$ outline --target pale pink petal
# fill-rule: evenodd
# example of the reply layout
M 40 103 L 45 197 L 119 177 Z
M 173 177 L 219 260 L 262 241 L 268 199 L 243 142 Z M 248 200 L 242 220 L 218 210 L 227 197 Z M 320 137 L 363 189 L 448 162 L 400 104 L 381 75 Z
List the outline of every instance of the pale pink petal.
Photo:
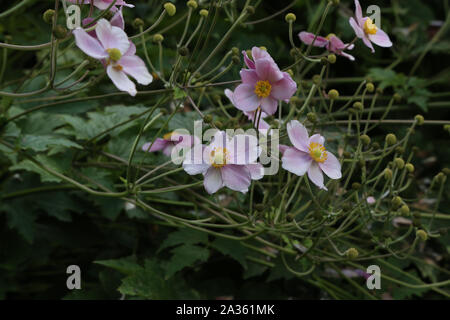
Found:
M 240 72 L 241 80 L 242 78 L 242 83 L 254 86 L 260 79 L 259 79 L 257 74 L 255 70 L 242 69 Z
M 233 96 L 236 108 L 243 111 L 252 111 L 258 108 L 260 104 L 260 100 L 254 91 L 254 87 L 250 85 L 242 84 L 235 89 Z
M 371 205 L 376 203 L 376 199 L 372 196 L 370 196 L 366 198 L 367 203 Z
M 312 142 L 313 142 L 323 145 L 324 145 L 325 139 L 324 137 L 319 134 L 316 134 L 312 135 L 309 139 L 308 147 Z
M 107 68 L 107 73 L 109 77 L 117 88 L 122 91 L 128 92 L 131 96 L 135 96 L 137 93 L 135 85 L 128 77 L 123 71 L 119 71 L 115 69 L 111 64 Z
M 178 134 L 176 132 L 171 136 L 171 140 L 179 146 L 184 147 L 191 147 L 194 143 L 196 137 L 190 136 L 192 135 Z
M 112 26 L 114 26 L 118 27 L 123 30 L 124 30 L 125 22 L 122 14 L 122 10 L 121 9 L 117 11 L 111 19 L 110 22 Z
M 207 170 L 204 175 L 204 186 L 206 191 L 210 194 L 212 194 L 218 191 L 223 186 L 223 182 L 221 172 L 221 170 L 213 167 L 212 166 L 207 169 Z
M 290 148 L 289 146 L 280 144 L 279 147 L 279 152 L 282 154 L 284 154 L 285 151 Z
M 328 152 L 327 153 L 327 159 L 322 163 L 319 162 L 319 166 L 322 170 L 329 178 L 334 179 L 340 179 L 342 176 L 341 170 L 341 166 L 339 161 L 332 153 Z
M 293 81 L 289 74 L 284 72 L 283 73 L 283 79 L 273 84 L 272 85 L 271 96 L 276 99 L 279 100 L 286 100 L 291 98 L 295 93 L 297 89 L 297 85 L 295 81 Z
M 225 93 L 226 96 L 230 101 L 234 106 L 235 104 L 234 99 L 233 95 L 234 95 L 233 91 L 232 91 L 229 89 L 225 89 L 224 93 Z
M 268 80 L 270 84 L 276 83 L 277 82 L 283 78 L 283 74 L 279 69 L 274 63 L 274 62 L 269 59 L 265 58 L 260 59 L 256 60 L 255 61 L 256 72 L 260 80 Z
M 91 36 L 84 30 L 82 28 L 78 28 L 73 31 L 75 38 L 76 44 L 83 52 L 92 57 L 96 59 L 103 59 L 108 57 L 107 53 L 98 40 Z
M 221 168 L 222 177 L 224 185 L 232 190 L 237 191 L 244 193 L 247 192 L 249 187 L 251 183 L 251 175 L 249 171 L 246 166 L 234 165 L 226 165 Z
M 255 69 L 255 65 L 253 61 L 249 58 L 246 51 L 244 50 L 243 49 L 242 53 L 244 57 L 244 61 L 248 68 L 253 69 Z
M 365 45 L 371 49 L 372 53 L 376 52 L 375 51 L 370 40 L 367 36 L 364 35 L 364 37 L 362 39 Z
M 232 139 L 226 146 L 228 150 L 230 159 L 228 163 L 235 164 L 244 165 L 256 162 L 257 159 L 260 154 L 261 150 L 258 146 L 258 140 L 256 136 L 245 134 L 236 134 Z
M 361 5 L 360 4 L 358 0 L 355 0 L 355 16 L 357 20 L 358 21 L 359 21 L 363 18 Z
M 349 20 L 349 22 L 355 33 L 358 38 L 364 38 L 365 34 L 364 31 L 358 24 L 352 16 Z
M 392 45 L 392 43 L 389 37 L 383 30 L 379 29 L 378 29 L 376 34 L 372 35 L 368 35 L 370 41 L 381 47 L 391 47 Z
M 312 158 L 307 153 L 300 151 L 295 148 L 289 148 L 284 151 L 282 158 L 282 167 L 286 170 L 299 176 L 304 175 L 312 164 Z
M 347 58 L 352 61 L 356 60 L 355 59 L 354 56 L 351 55 L 344 52 L 342 52 L 338 53 L 338 54 Z
M 183 161 L 183 168 L 188 174 L 193 175 L 194 175 L 202 173 L 202 174 L 206 172 L 210 166 L 210 165 L 203 160 L 203 153 L 202 151 L 204 150 L 203 146 L 198 146 L 191 149 L 187 152 L 185 157 Z
M 100 19 L 96 26 L 96 31 L 97 37 L 105 49 L 111 49 L 115 48 L 119 50 L 123 55 L 127 52 L 130 46 L 130 41 L 129 43 L 128 37 L 124 31 L 118 27 L 113 26 L 105 19 Z
M 329 42 L 326 38 L 319 36 L 315 37 L 315 35 L 311 33 L 302 31 L 304 32 L 300 32 L 298 36 L 299 36 L 300 40 L 307 45 L 310 45 L 314 42 L 313 46 L 318 47 L 325 47 L 328 43 Z
M 153 79 L 152 75 L 148 71 L 146 66 L 143 60 L 137 56 L 123 56 L 118 63 L 123 67 L 123 71 L 137 80 L 137 82 L 143 85 L 147 85 L 151 83 Z
M 170 142 L 166 140 L 160 138 L 156 138 L 152 145 L 152 142 L 146 143 L 142 146 L 142 150 L 146 152 L 152 152 L 159 151 L 166 147 Z M 151 145 L 151 149 L 150 147 Z
M 136 53 L 136 47 L 132 41 L 130 41 L 130 46 L 126 53 L 125 52 L 124 56 L 134 56 Z
M 273 98 L 270 95 L 269 97 L 261 99 L 261 109 L 266 113 L 269 115 L 273 115 L 276 111 L 278 106 L 278 101 Z
M 246 166 L 250 173 L 252 181 L 253 180 L 259 180 L 263 178 L 264 176 L 264 169 L 263 165 L 259 163 L 254 163 L 256 164 L 250 164 Z
M 172 151 L 174 147 L 174 144 L 171 142 L 169 142 L 163 149 L 162 151 L 164 155 L 168 156 L 169 158 L 171 155 Z
M 309 136 L 306 128 L 297 120 L 291 120 L 287 125 L 287 130 L 289 138 L 294 147 L 304 152 L 308 152 L 309 142 Z
M 321 189 L 327 190 L 327 189 L 324 185 L 324 179 L 323 174 L 320 168 L 315 161 L 314 161 L 308 169 L 308 176 L 311 181 L 318 187 Z
M 255 46 L 252 49 L 252 57 L 254 61 L 258 60 L 259 59 L 267 59 L 273 62 L 275 61 L 273 59 L 267 51 Z

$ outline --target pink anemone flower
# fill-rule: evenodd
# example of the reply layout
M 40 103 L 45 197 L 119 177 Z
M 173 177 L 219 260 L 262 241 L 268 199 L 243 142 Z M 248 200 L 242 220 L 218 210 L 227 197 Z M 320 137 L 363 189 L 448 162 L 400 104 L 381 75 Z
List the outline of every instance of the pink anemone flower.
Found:
M 114 26 L 124 30 L 125 26 L 125 22 L 123 17 L 122 10 L 118 10 L 111 19 L 110 22 L 111 26 Z M 83 19 L 82 24 L 84 26 L 88 26 L 89 29 L 94 26 L 96 25 L 96 23 L 89 25 L 90 23 L 94 21 L 94 18 L 87 18 Z M 93 37 L 97 39 L 97 35 L 95 29 L 86 32 Z M 130 45 L 134 44 L 130 40 Z
M 224 131 L 218 131 L 214 136 L 212 141 L 208 146 L 199 145 L 196 147 L 202 147 L 201 150 L 195 147 L 188 151 L 182 165 L 185 171 L 190 175 L 204 174 L 204 187 L 209 194 L 213 194 L 224 186 L 232 190 L 244 193 L 247 192 L 252 180 L 260 180 L 264 175 L 264 169 L 262 165 L 256 162 L 261 150 L 258 146 L 256 137 L 248 135 L 235 135 L 231 140 Z
M 146 152 L 151 152 L 162 151 L 165 156 L 171 156 L 172 150 L 175 148 L 190 148 L 195 143 L 201 143 L 197 137 L 189 135 L 179 134 L 175 132 L 171 132 L 164 135 L 162 139 L 158 138 L 152 143 L 150 142 L 146 143 L 142 146 L 142 150 Z
M 355 0 L 355 5 L 356 9 L 355 14 L 355 18 L 351 17 L 349 20 L 349 22 L 354 31 L 357 37 L 362 39 L 365 45 L 370 48 L 372 52 L 376 52 L 371 44 L 373 43 L 381 47 L 391 47 L 392 43 L 388 35 L 382 30 L 377 27 L 373 22 L 371 18 L 362 16 L 362 10 L 359 1 Z
M 134 97 L 137 93 L 135 85 L 128 76 L 133 77 L 139 83 L 143 85 L 147 85 L 151 83 L 153 78 L 147 69 L 143 60 L 134 54 L 137 52 L 135 47 L 129 40 L 125 32 L 120 27 L 112 26 L 110 22 L 104 19 L 100 19 L 95 27 L 96 37 L 91 36 L 83 28 L 78 28 L 73 31 L 77 45 L 85 54 L 101 61 L 105 66 L 108 76 L 119 90 L 127 92 Z
M 101 10 L 106 10 L 114 1 L 115 0 L 69 0 L 70 3 L 77 4 L 90 4 L 91 2 L 92 1 L 94 6 Z M 121 0 L 117 0 L 113 6 L 112 5 L 111 10 L 115 11 L 118 10 L 117 6 L 124 6 L 133 8 L 135 6 L 134 5 L 126 3 L 125 1 Z
M 264 130 L 268 130 L 271 126 L 263 119 L 269 116 L 265 113 L 266 112 L 261 111 L 261 116 L 259 120 L 258 131 Z M 258 122 L 259 114 L 258 110 L 254 110 L 256 111 L 243 112 L 248 118 L 252 123 Z M 233 98 L 234 93 L 229 89 L 225 89 L 224 93 L 233 105 L 236 106 L 234 100 L 234 96 Z M 256 120 L 255 116 L 257 116 Z
M 356 60 L 352 55 L 342 52 L 346 49 L 351 50 L 354 48 L 354 44 L 346 44 L 334 34 L 330 34 L 326 37 L 317 36 L 316 38 L 314 34 L 306 32 L 300 32 L 299 35 L 300 40 L 307 45 L 313 44 L 313 46 L 318 47 L 325 47 L 328 51 L 345 57 L 352 61 Z
M 242 83 L 235 90 L 233 96 L 235 106 L 240 110 L 246 112 L 256 111 L 259 106 L 266 114 L 271 115 L 276 112 L 278 105 L 278 101 L 288 101 L 293 96 L 297 89 L 297 84 L 292 79 L 289 74 L 280 70 L 274 61 L 267 52 L 264 53 L 254 48 L 251 50 L 255 53 L 254 62 L 247 58 L 246 63 L 250 69 L 242 69 L 240 72 Z
M 334 155 L 326 150 L 324 146 L 325 138 L 319 134 L 315 134 L 310 137 L 305 127 L 298 120 L 291 120 L 287 126 L 287 130 L 289 138 L 293 146 L 284 150 L 282 160 L 282 168 L 299 176 L 303 176 L 307 172 L 310 180 L 317 186 L 322 189 L 327 190 L 324 184 L 323 171 L 330 179 L 340 179 L 342 175 L 340 162 Z

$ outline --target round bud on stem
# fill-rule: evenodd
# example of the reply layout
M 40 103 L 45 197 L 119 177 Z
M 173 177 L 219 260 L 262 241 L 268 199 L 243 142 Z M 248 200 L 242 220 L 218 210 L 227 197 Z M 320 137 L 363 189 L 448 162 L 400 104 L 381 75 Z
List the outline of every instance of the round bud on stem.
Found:
M 400 209 L 400 213 L 404 216 L 409 216 L 410 212 L 410 211 L 409 207 L 405 204 L 403 205 L 402 205 Z
M 239 56 L 237 55 L 233 55 L 232 58 L 232 62 L 235 64 L 239 64 L 241 61 Z
M 194 0 L 190 0 L 187 2 L 187 6 L 190 8 L 191 8 L 195 10 L 198 6 L 197 2 Z
M 401 197 L 397 196 L 393 197 L 391 201 L 392 205 L 396 208 L 400 207 L 403 203 L 403 201 Z
M 392 179 L 393 174 L 391 169 L 387 168 L 384 171 L 384 178 L 389 181 L 390 180 Z
M 189 49 L 186 47 L 182 47 L 180 48 L 179 48 L 178 52 L 180 55 L 181 56 L 187 56 L 189 53 Z
M 252 6 L 247 6 L 246 9 L 245 8 L 247 14 L 251 15 L 255 13 L 255 8 Z
M 409 163 L 408 162 L 405 166 L 405 167 L 409 173 L 413 173 L 415 169 L 413 164 Z
M 424 124 L 424 117 L 421 115 L 419 114 L 415 116 L 415 120 L 417 124 L 418 125 L 420 126 Z
M 366 84 L 366 88 L 369 93 L 370 93 L 374 92 L 375 88 L 373 83 L 370 82 Z
M 416 233 L 416 237 L 422 241 L 426 241 L 428 237 L 427 232 L 423 231 L 425 230 L 419 229 Z
M 394 162 L 397 168 L 401 170 L 402 169 L 404 168 L 405 164 L 404 160 L 401 158 L 396 158 L 395 157 Z
M 135 29 L 137 29 L 144 26 L 144 21 L 142 19 L 138 18 L 136 18 L 133 22 L 132 24 Z
M 392 145 L 396 144 L 397 140 L 396 136 L 392 133 L 390 133 L 386 135 L 385 141 L 387 142 L 388 146 L 392 146 Z
M 353 105 L 353 109 L 354 108 L 359 111 L 361 111 L 365 108 L 364 107 L 362 103 L 358 101 L 359 102 L 355 102 Z
M 159 43 L 163 41 L 164 39 L 163 35 L 159 34 L 155 34 L 153 37 L 153 42 L 155 43 Z
M 54 29 L 53 30 L 53 35 L 58 39 L 63 39 L 67 36 L 68 30 L 64 27 L 60 25 L 56 25 Z
M 360 138 L 362 142 L 362 143 L 367 146 L 368 145 L 370 144 L 371 140 L 369 136 L 365 134 L 363 136 L 362 134 Z
M 450 125 L 449 124 L 445 124 L 447 125 L 444 125 L 444 130 L 450 133 Z
M 402 98 L 403 97 L 399 94 L 397 93 L 396 92 L 393 96 L 394 101 L 398 103 L 401 102 Z
M 334 100 L 338 98 L 339 96 L 339 92 L 337 90 L 333 89 L 328 92 L 328 97 L 332 100 Z
M 44 12 L 43 17 L 44 22 L 48 24 L 52 24 L 53 23 L 53 19 L 55 14 L 55 11 L 53 9 L 49 9 Z
M 378 142 L 374 142 L 372 143 L 372 147 L 375 151 L 376 150 L 380 149 L 380 144 Z
M 174 16 L 176 13 L 176 6 L 173 4 L 169 2 L 168 2 L 164 4 L 164 8 L 169 16 Z
M 319 75 L 314 75 L 312 78 L 313 83 L 317 85 L 321 83 L 321 76 Z
M 361 184 L 357 182 L 353 182 L 355 183 L 352 183 L 352 189 L 355 190 L 359 190 L 361 188 Z
M 207 17 L 209 13 L 208 10 L 204 9 L 200 10 L 200 15 L 203 17 Z
M 354 259 L 358 257 L 359 253 L 357 249 L 353 248 L 349 248 L 345 253 L 346 256 L 350 259 Z
M 232 54 L 235 55 L 239 55 L 240 51 L 239 53 L 239 48 L 235 47 L 234 46 L 231 50 Z
M 285 20 L 286 22 L 291 23 L 296 21 L 296 15 L 293 13 L 288 13 L 287 15 L 286 13 Z
M 327 58 L 329 63 L 332 64 L 334 64 L 335 63 L 337 59 L 335 54 L 329 54 Z
M 307 119 L 312 123 L 316 123 L 317 119 L 317 117 L 315 113 L 311 112 L 310 112 L 308 113 L 307 114 Z
M 204 116 L 203 120 L 207 123 L 211 123 L 213 118 L 212 115 L 208 114 Z

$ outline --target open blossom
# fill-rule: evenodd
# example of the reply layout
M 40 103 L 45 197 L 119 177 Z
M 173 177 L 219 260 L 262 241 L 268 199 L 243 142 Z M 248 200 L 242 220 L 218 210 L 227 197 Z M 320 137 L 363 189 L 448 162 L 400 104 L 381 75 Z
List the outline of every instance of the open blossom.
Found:
M 327 190 L 324 184 L 323 171 L 330 179 L 340 179 L 342 175 L 340 163 L 336 157 L 325 149 L 324 144 L 325 140 L 323 136 L 315 134 L 310 137 L 305 127 L 298 120 L 293 120 L 288 123 L 287 128 L 288 135 L 293 146 L 283 150 L 282 167 L 286 170 L 291 172 L 299 176 L 303 176 L 307 172 L 310 180 L 317 186 L 322 189 Z
M 91 2 L 92 1 L 94 6 L 101 10 L 104 10 L 108 8 L 114 1 L 114 0 L 69 0 L 70 3 L 79 4 L 90 4 Z M 134 5 L 126 3 L 125 1 L 121 0 L 116 0 L 115 4 L 111 7 L 111 10 L 115 11 L 117 10 L 117 6 L 121 6 L 134 7 Z
M 175 132 L 171 132 L 164 135 L 162 139 L 160 138 L 155 139 L 154 143 L 150 142 L 146 143 L 142 146 L 142 150 L 146 152 L 151 152 L 162 151 L 165 156 L 171 156 L 173 148 L 190 148 L 195 142 L 201 143 L 197 137 L 189 135 L 179 134 Z
M 104 19 L 100 19 L 97 24 L 95 29 L 96 37 L 89 35 L 84 29 L 78 28 L 73 31 L 77 45 L 83 52 L 92 57 L 101 61 L 105 67 L 108 75 L 118 89 L 127 92 L 134 97 L 137 93 L 135 85 L 128 76 L 133 77 L 139 83 L 143 85 L 147 85 L 151 83 L 153 78 L 148 71 L 143 60 L 135 55 L 137 49 L 128 38 L 125 32 L 120 27 L 114 26 L 108 21 Z
M 252 48 L 255 55 L 252 62 L 244 53 L 244 58 L 245 62 L 250 69 L 242 69 L 240 72 L 242 83 L 235 90 L 233 96 L 235 106 L 240 110 L 247 112 L 256 111 L 259 106 L 266 114 L 271 115 L 275 113 L 278 105 L 278 101 L 287 101 L 296 93 L 297 86 L 288 73 L 282 72 L 274 61 L 267 52 L 263 53 L 264 50 Z
M 354 48 L 354 44 L 346 44 L 339 38 L 335 34 L 330 34 L 326 37 L 316 36 L 314 34 L 306 32 L 300 32 L 299 37 L 302 42 L 308 45 L 312 44 L 316 47 L 324 47 L 329 51 L 334 53 L 345 57 L 352 61 L 356 60 L 352 55 L 342 52 L 346 49 L 351 50 Z
M 359 1 L 355 0 L 355 5 L 356 9 L 355 14 L 355 18 L 351 17 L 349 20 L 349 22 L 354 31 L 357 37 L 362 39 L 365 45 L 375 52 L 372 43 L 373 43 L 381 47 L 391 47 L 392 43 L 387 34 L 382 30 L 377 27 L 373 22 L 371 18 L 362 16 L 362 10 Z
M 212 142 L 206 146 L 197 146 L 193 148 L 188 152 L 183 162 L 183 167 L 186 172 L 191 175 L 204 174 L 204 187 L 209 194 L 213 194 L 223 187 L 227 187 L 232 190 L 244 193 L 247 192 L 252 180 L 257 180 L 263 178 L 263 168 L 261 164 L 255 163 L 260 153 L 256 137 L 248 135 L 236 135 L 230 140 L 224 131 L 218 131 L 214 136 Z M 201 147 L 200 150 L 196 147 Z
M 261 111 L 261 116 L 258 123 L 259 111 L 258 110 L 258 109 L 254 111 L 243 112 L 248 118 L 251 121 L 258 124 L 258 130 L 267 130 L 271 127 L 270 126 L 264 119 L 268 116 L 265 112 Z M 234 97 L 233 98 L 234 93 L 230 90 L 229 89 L 225 89 L 224 93 L 233 105 L 235 106 Z

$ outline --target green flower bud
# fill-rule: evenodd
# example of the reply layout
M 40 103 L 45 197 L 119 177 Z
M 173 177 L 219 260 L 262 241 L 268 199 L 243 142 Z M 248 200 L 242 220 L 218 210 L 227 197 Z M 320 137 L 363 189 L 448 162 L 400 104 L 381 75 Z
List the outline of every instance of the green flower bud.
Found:
M 198 6 L 197 2 L 194 0 L 190 0 L 187 2 L 187 6 L 195 10 Z
M 372 143 L 372 147 L 375 151 L 376 150 L 380 149 L 380 144 L 378 142 L 374 142 Z
M 168 2 L 164 4 L 164 8 L 168 14 L 170 16 L 174 16 L 176 13 L 176 6 L 173 4 L 169 2 Z
M 287 14 L 286 14 L 285 18 L 286 22 L 291 23 L 295 21 L 296 21 L 296 15 L 293 13 L 289 13 Z
M 155 34 L 153 37 L 153 42 L 155 43 L 159 43 L 163 41 L 164 39 L 163 35 L 159 34 Z
M 450 125 L 449 124 L 445 124 L 447 125 L 444 125 L 444 130 L 450 132 Z
M 294 76 L 294 71 L 293 73 L 292 69 L 289 69 L 286 71 L 290 76 L 292 79 Z
M 364 105 L 360 102 L 356 102 L 353 104 L 353 108 L 354 108 L 359 111 L 362 111 L 364 109 Z
M 359 190 L 361 188 L 361 184 L 357 182 L 353 182 L 355 183 L 352 183 L 352 189 L 355 190 Z
M 246 50 L 246 53 L 249 59 L 253 60 L 252 54 L 251 50 Z
M 189 49 L 186 47 L 181 47 L 181 49 L 180 47 L 178 51 L 180 55 L 181 56 L 185 56 L 189 55 Z
M 209 13 L 208 10 L 204 9 L 200 10 L 200 15 L 203 17 L 207 17 Z
M 139 29 L 139 28 L 144 26 L 144 21 L 142 19 L 138 18 L 134 19 L 134 20 L 132 24 L 133 28 L 138 29 Z
M 392 205 L 396 208 L 400 207 L 403 203 L 403 201 L 401 197 L 397 196 L 393 197 L 391 201 Z
M 337 90 L 333 89 L 328 92 L 328 97 L 332 100 L 334 100 L 338 98 L 339 96 L 339 92 Z
M 397 168 L 401 170 L 402 169 L 404 168 L 405 164 L 404 160 L 401 158 L 396 158 L 395 157 L 394 162 Z
M 317 85 L 321 83 L 321 76 L 319 75 L 314 75 L 312 78 L 313 83 Z
M 395 148 L 396 153 L 399 154 L 403 154 L 405 152 L 405 148 L 401 146 L 399 146 Z
M 354 259 L 358 257 L 359 253 L 357 249 L 353 248 L 349 248 L 345 253 L 346 256 L 350 259 Z
M 213 118 L 212 115 L 208 114 L 204 116 L 203 120 L 207 123 L 211 123 Z
M 424 230 L 420 229 L 416 231 L 416 237 L 422 241 L 426 241 L 428 237 L 427 233 Z
M 332 64 L 334 64 L 335 63 L 337 59 L 335 54 L 329 54 L 327 58 L 329 63 Z
M 402 98 L 402 96 L 400 94 L 396 93 L 395 93 L 393 97 L 394 101 L 398 103 L 401 102 Z
M 395 144 L 396 144 L 397 140 L 396 136 L 392 133 L 388 133 L 390 134 L 387 134 L 385 139 L 388 145 L 391 146 Z
M 311 112 L 310 112 L 308 113 L 307 114 L 307 118 L 311 123 L 315 123 L 317 121 L 317 117 L 315 113 Z
M 384 171 L 384 178 L 387 180 L 391 180 L 393 175 L 392 170 L 388 168 L 387 167 Z
M 43 17 L 44 22 L 48 24 L 52 24 L 53 23 L 53 19 L 55 14 L 55 11 L 53 9 L 49 9 L 44 12 Z
M 327 65 L 328 64 L 328 60 L 327 57 L 322 57 L 320 60 L 321 64 L 323 65 Z
M 415 120 L 417 124 L 418 125 L 420 126 L 424 124 L 424 117 L 421 115 L 419 114 L 415 116 Z
M 60 25 L 56 25 L 54 29 L 53 30 L 53 35 L 58 39 L 63 39 L 67 36 L 68 30 L 64 27 Z
M 366 84 L 366 88 L 369 93 L 372 93 L 375 89 L 374 84 L 370 82 Z
M 409 207 L 405 204 L 403 205 L 402 205 L 400 209 L 400 213 L 404 216 L 409 216 L 410 212 L 410 211 Z
M 377 94 L 378 93 L 379 94 L 383 94 L 383 89 L 379 87 L 376 89 Z
M 233 55 L 232 58 L 232 62 L 235 64 L 239 64 L 241 61 L 239 56 L 237 55 Z
M 239 55 L 240 52 L 239 49 L 240 48 L 234 47 L 231 49 L 232 54 L 235 55 Z
M 409 163 L 408 162 L 405 166 L 405 167 L 409 173 L 413 173 L 415 169 L 413 164 Z
M 371 141 L 370 137 L 368 135 L 364 134 L 363 136 L 362 134 L 360 138 L 364 145 L 369 145 Z
M 219 121 L 214 121 L 214 125 L 219 129 L 221 129 L 223 127 L 223 123 Z
M 246 13 L 250 15 L 254 14 L 255 12 L 255 8 L 252 6 L 247 6 L 246 9 Z
M 437 174 L 434 178 L 437 183 L 441 183 L 441 184 L 445 183 L 447 178 L 445 174 L 442 172 L 441 172 Z

